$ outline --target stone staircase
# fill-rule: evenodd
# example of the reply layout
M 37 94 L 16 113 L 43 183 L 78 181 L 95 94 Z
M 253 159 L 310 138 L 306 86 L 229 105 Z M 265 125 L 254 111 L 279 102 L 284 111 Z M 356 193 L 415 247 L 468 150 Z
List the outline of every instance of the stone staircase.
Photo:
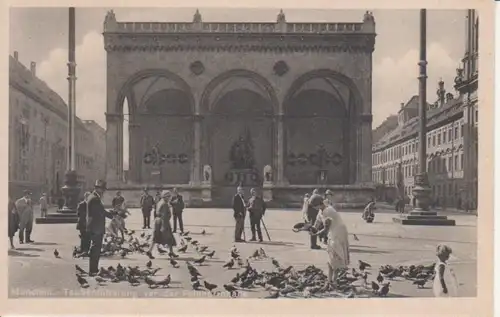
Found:
M 393 222 L 402 224 L 403 225 L 415 225 L 438 226 L 455 226 L 455 220 L 450 219 L 446 216 L 441 216 L 435 211 L 411 211 L 407 214 L 402 214 L 393 218 Z
M 35 223 L 38 224 L 76 224 L 78 221 L 78 217 L 76 213 L 70 210 L 66 210 L 62 209 L 64 210 L 59 210 L 55 212 L 46 214 L 46 217 L 38 217 L 35 219 Z

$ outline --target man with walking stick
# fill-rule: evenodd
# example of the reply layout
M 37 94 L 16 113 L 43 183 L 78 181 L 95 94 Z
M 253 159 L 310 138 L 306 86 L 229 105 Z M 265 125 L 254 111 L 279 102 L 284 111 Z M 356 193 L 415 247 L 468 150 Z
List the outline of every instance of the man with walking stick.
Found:
M 263 199 L 257 193 L 256 189 L 252 188 L 250 192 L 252 197 L 248 200 L 248 207 L 250 222 L 251 227 L 252 237 L 250 241 L 256 241 L 256 231 L 260 242 L 262 242 L 261 222 L 266 210 L 266 205 Z

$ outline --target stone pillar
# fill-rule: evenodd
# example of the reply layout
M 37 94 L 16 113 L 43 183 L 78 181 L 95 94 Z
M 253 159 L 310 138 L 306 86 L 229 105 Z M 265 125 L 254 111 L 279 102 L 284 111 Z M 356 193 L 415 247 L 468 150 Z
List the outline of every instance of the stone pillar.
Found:
M 141 140 L 140 135 L 140 123 L 131 120 L 129 123 L 129 180 L 133 182 L 140 182 L 141 166 L 141 162 L 142 156 L 140 144 Z
M 371 128 L 372 116 L 371 114 L 363 114 L 358 117 L 357 136 L 357 157 L 356 166 L 357 164 L 356 173 L 356 183 L 371 183 L 371 176 L 372 164 L 371 160 L 372 150 L 371 152 L 372 144 L 372 132 Z
M 194 135 L 193 142 L 193 156 L 191 159 L 191 166 L 192 166 L 191 170 L 190 181 L 191 185 L 196 186 L 200 184 L 201 164 L 201 126 L 201 122 L 203 118 L 201 115 L 194 115 L 194 122 L 193 126 L 194 132 L 193 137 Z
M 285 182 L 284 174 L 285 162 L 285 149 L 284 142 L 285 144 L 284 119 L 284 114 L 279 114 L 276 121 L 275 119 L 277 134 L 277 138 L 276 143 L 277 147 L 276 158 L 276 177 L 275 181 L 277 185 L 283 185 Z
M 106 131 L 106 179 L 108 183 L 112 183 L 121 182 L 121 174 L 120 169 L 122 165 L 120 161 L 122 157 L 120 150 L 122 149 L 120 143 L 123 143 L 121 131 L 122 121 L 121 123 L 122 115 L 106 113 L 107 128 Z

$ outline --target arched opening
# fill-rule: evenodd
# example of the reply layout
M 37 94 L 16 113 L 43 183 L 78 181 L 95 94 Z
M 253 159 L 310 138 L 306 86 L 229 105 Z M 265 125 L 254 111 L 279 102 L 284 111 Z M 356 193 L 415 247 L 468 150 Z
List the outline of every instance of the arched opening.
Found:
M 315 185 L 340 184 L 348 184 L 354 182 L 356 151 L 356 125 L 354 121 L 354 110 L 356 102 L 353 92 L 350 87 L 339 81 L 331 73 L 314 75 L 309 73 L 298 79 L 292 86 L 284 102 L 285 120 L 285 176 L 290 184 Z
M 177 184 L 187 184 L 190 180 L 190 172 L 192 156 L 193 120 L 190 106 L 191 102 L 188 94 L 182 90 L 169 88 L 157 91 L 150 96 L 138 110 L 136 122 L 140 127 L 139 131 L 141 143 L 137 144 L 139 151 L 134 152 L 141 156 L 136 158 L 141 160 L 141 181 L 148 183 Z M 152 153 L 156 147 L 158 151 L 156 161 L 149 160 L 147 155 Z

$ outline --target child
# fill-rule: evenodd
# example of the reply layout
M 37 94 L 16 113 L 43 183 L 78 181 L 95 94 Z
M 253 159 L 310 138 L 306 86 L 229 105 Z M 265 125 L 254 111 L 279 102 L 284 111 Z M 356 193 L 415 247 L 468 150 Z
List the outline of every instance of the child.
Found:
M 375 203 L 372 199 L 366 206 L 362 215 L 362 218 L 368 223 L 372 223 L 374 219 L 375 216 L 374 211 L 376 209 L 375 207 Z
M 435 297 L 457 297 L 458 288 L 458 283 L 455 275 L 453 271 L 446 262 L 449 258 L 452 252 L 452 249 L 446 245 L 441 244 L 437 246 L 437 253 L 438 261 L 435 266 L 435 275 L 434 279 L 433 290 Z
M 125 219 L 130 213 L 126 207 L 124 202 L 122 205 L 116 206 L 115 206 L 114 210 L 115 214 L 108 227 L 108 233 L 113 236 L 116 237 L 120 234 L 123 242 L 124 238 L 124 232 L 126 232 L 125 223 Z

